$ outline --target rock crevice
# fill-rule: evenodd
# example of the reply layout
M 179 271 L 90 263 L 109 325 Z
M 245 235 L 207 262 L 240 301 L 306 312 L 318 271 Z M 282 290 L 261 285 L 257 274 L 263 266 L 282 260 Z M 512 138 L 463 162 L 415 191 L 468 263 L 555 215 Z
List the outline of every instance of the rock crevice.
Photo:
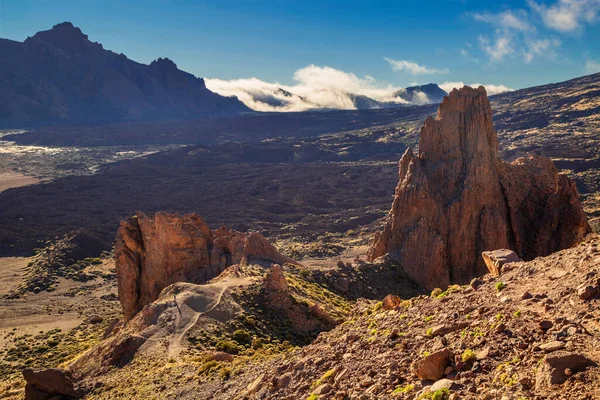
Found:
M 370 261 L 389 252 L 390 257 L 400 262 L 409 276 L 426 288 L 442 287 L 452 283 L 465 283 L 475 276 L 485 274 L 486 268 L 480 254 L 484 251 L 502 248 L 512 249 L 523 259 L 530 259 L 578 244 L 590 230 L 581 206 L 575 184 L 565 176 L 560 174 L 550 159 L 529 155 L 508 163 L 498 157 L 498 138 L 492 123 L 492 110 L 484 88 L 464 87 L 449 94 L 440 105 L 436 118 L 427 117 L 421 130 L 418 154 L 409 148 L 399 162 L 399 180 L 388 221 L 383 231 L 377 234 L 368 254 Z

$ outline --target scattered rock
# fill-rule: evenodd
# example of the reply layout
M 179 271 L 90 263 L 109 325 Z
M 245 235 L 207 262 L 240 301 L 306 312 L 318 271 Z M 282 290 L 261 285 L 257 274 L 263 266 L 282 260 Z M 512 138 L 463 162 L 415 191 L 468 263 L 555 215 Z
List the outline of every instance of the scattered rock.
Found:
M 450 358 L 452 354 L 450 350 L 446 348 L 435 352 L 416 361 L 413 366 L 413 371 L 418 378 L 435 381 L 443 377 L 446 367 L 450 365 Z
M 550 341 L 552 342 L 545 343 L 539 346 L 541 350 L 545 351 L 546 352 L 552 352 L 566 348 L 565 347 L 565 343 L 560 341 Z
M 431 328 L 432 329 L 431 334 L 434 336 L 439 336 L 454 332 L 460 330 L 461 330 L 469 326 L 469 323 L 465 322 L 461 322 L 459 323 L 447 324 L 437 325 Z
M 101 316 L 97 315 L 92 315 L 86 319 L 86 323 L 87 322 L 91 324 L 97 324 L 103 322 L 103 318 Z
M 597 295 L 597 289 L 593 286 L 584 284 L 577 289 L 577 293 L 580 298 L 584 300 L 588 300 Z
M 553 322 L 548 320 L 543 320 L 539 322 L 539 328 L 545 331 L 551 329 L 553 326 Z
M 313 392 L 314 394 L 319 395 L 323 395 L 328 393 L 332 390 L 332 386 L 330 384 L 326 383 L 317 387 Z

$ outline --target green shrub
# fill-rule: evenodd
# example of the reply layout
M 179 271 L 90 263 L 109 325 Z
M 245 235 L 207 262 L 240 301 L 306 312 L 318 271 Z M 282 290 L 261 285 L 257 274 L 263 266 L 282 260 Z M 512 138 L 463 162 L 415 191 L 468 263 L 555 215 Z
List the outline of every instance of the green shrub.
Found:
M 406 385 L 397 387 L 393 392 L 394 394 L 403 393 L 408 393 L 414 390 L 414 384 L 408 384 Z
M 238 345 L 234 342 L 225 340 L 220 340 L 222 341 L 217 342 L 216 346 L 215 346 L 217 350 L 225 352 L 231 354 L 238 354 L 240 350 Z
M 235 341 L 240 344 L 250 343 L 251 336 L 247 331 L 243 330 L 236 330 L 233 334 L 232 336 Z
M 499 292 L 503 290 L 506 286 L 504 282 L 497 282 L 495 286 L 496 290 Z
M 476 359 L 476 355 L 472 349 L 467 349 L 462 353 L 462 357 L 461 358 L 464 363 L 467 363 L 472 361 Z

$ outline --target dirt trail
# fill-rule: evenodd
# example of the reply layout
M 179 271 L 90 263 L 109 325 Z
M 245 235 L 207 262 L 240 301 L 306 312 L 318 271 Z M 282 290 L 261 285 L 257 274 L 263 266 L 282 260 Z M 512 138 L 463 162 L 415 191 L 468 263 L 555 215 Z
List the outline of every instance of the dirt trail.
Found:
M 212 311 L 221 303 L 223 296 L 227 290 L 234 287 L 245 286 L 254 283 L 254 279 L 250 277 L 241 277 L 239 278 L 228 278 L 211 284 L 212 287 L 218 288 L 221 287 L 219 293 L 215 300 L 209 304 L 205 310 L 199 312 L 194 310 L 182 303 L 177 308 L 186 306 L 191 312 L 195 313 L 195 315 L 190 323 L 178 334 L 173 335 L 170 339 L 168 345 L 169 357 L 174 356 L 187 347 L 182 344 L 186 334 L 198 323 L 200 317 Z M 179 308 L 174 325 L 176 327 L 180 325 L 182 317 L 182 312 Z

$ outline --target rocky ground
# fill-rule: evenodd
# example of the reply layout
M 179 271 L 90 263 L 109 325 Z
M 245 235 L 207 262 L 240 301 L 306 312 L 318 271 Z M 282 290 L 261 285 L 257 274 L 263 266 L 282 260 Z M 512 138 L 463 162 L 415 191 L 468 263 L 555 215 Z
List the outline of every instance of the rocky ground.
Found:
M 88 384 L 93 388 L 86 398 L 211 398 L 217 399 L 248 398 L 299 399 L 382 399 L 453 399 L 593 399 L 600 395 L 596 383 L 600 379 L 598 341 L 600 330 L 597 302 L 600 294 L 600 237 L 589 238 L 578 246 L 533 261 L 508 264 L 500 276 L 486 275 L 468 285 L 437 289 L 426 295 L 405 294 L 400 298 L 379 296 L 372 300 L 360 299 L 353 305 L 331 293 L 325 284 L 318 284 L 311 275 L 286 267 L 284 276 L 290 291 L 296 298 L 324 304 L 333 301 L 325 310 L 340 309 L 342 323 L 305 346 L 286 324 L 280 327 L 261 304 L 263 268 L 259 266 L 243 268 L 244 280 L 228 274 L 215 280 L 215 291 L 199 286 L 209 297 L 196 304 L 187 299 L 185 284 L 176 284 L 164 291 L 157 305 L 167 322 L 139 330 L 134 320 L 126 332 L 139 332 L 145 343 L 117 369 L 111 367 L 89 378 Z M 9 379 L 3 381 L 5 393 L 20 396 L 23 384 L 16 370 L 25 366 L 43 367 L 58 364 L 56 357 L 63 357 L 66 361 L 100 339 L 112 317 L 119 312 L 116 300 L 97 300 L 114 290 L 114 282 L 98 286 L 90 284 L 81 289 L 78 303 L 68 303 L 68 285 L 36 298 L 37 309 L 48 301 L 56 301 L 77 323 L 61 331 L 54 328 L 28 334 L 21 330 L 4 332 L 7 358 L 3 365 Z M 183 315 L 179 323 L 171 293 L 176 293 Z M 365 271 L 375 266 L 354 261 L 353 268 Z M 335 272 L 330 260 L 324 260 L 322 268 L 330 274 Z M 103 321 L 97 324 L 88 321 L 91 314 L 103 316 Z M 174 337 L 182 347 L 172 352 Z M 202 320 L 187 330 L 189 320 Z M 67 318 L 58 311 L 55 323 Z M 349 253 L 341 259 L 352 263 Z M 306 259 L 314 266 L 318 259 Z M 169 329 L 171 323 L 182 328 Z M 27 307 L 35 304 L 28 298 Z
M 224 387 L 220 398 L 232 398 L 235 393 L 254 393 L 257 398 L 355 398 L 359 399 L 392 398 L 436 398 L 436 390 L 445 388 L 457 398 L 490 399 L 562 398 L 594 399 L 600 395 L 598 387 L 600 354 L 597 348 L 600 331 L 597 302 L 600 253 L 600 240 L 596 237 L 577 246 L 534 261 L 510 264 L 501 276 L 487 275 L 465 286 L 452 286 L 445 291 L 436 290 L 430 295 L 396 302 L 359 302 L 348 320 L 330 332 L 324 333 L 312 344 L 268 363 L 267 369 L 258 368 L 235 380 L 250 383 L 244 388 L 242 383 L 228 390 Z
M 85 282 L 75 279 L 64 277 L 57 278 L 51 291 L 29 292 L 23 296 L 14 296 L 27 281 L 27 273 L 31 266 L 32 259 L 27 258 L 4 258 L 0 262 L 0 398 L 22 398 L 24 383 L 21 372 L 25 367 L 46 368 L 66 365 L 82 352 L 101 340 L 108 325 L 115 319 L 121 317 L 121 309 L 116 292 L 116 281 L 114 275 L 114 263 L 109 259 L 103 259 L 98 263 L 88 263 L 81 259 L 81 264 L 90 264 L 77 271 L 90 276 Z

